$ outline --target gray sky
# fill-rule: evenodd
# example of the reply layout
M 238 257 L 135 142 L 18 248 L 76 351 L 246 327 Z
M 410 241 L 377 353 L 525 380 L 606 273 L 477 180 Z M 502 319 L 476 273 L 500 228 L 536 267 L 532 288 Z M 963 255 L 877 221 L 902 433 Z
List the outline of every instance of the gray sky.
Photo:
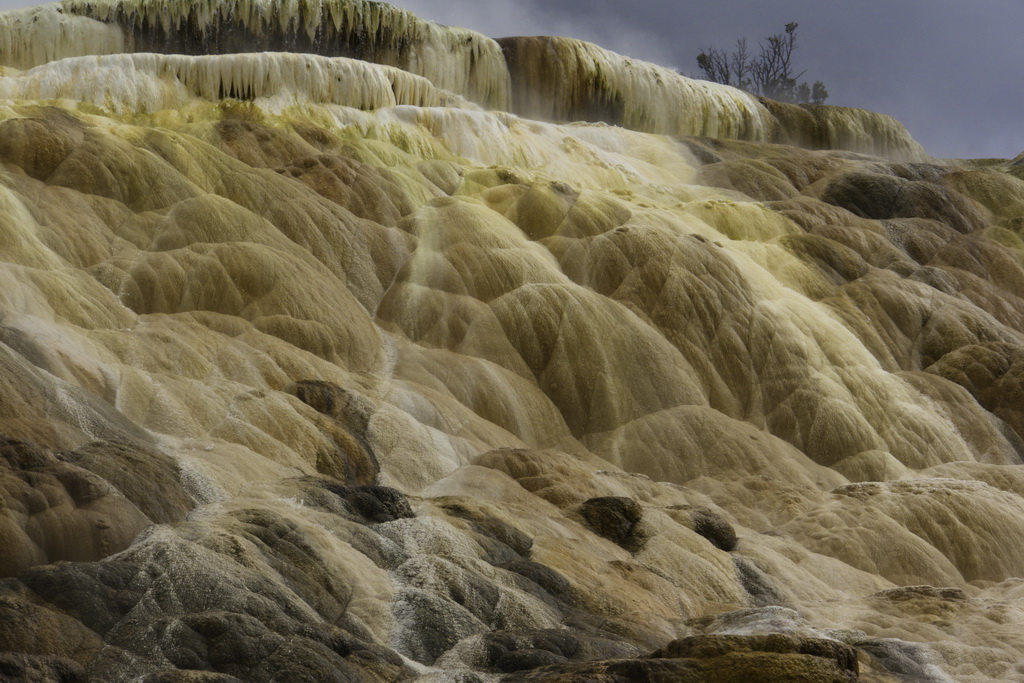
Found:
M 787 21 L 799 21 L 797 65 L 809 80 L 823 80 L 830 93 L 829 104 L 864 107 L 896 116 L 933 156 L 1013 157 L 1024 151 L 1024 44 L 1019 37 L 1024 29 L 1024 0 L 682 0 L 394 0 L 394 4 L 441 23 L 464 26 L 494 37 L 514 35 L 566 35 L 592 41 L 614 51 L 696 74 L 695 55 L 706 46 L 732 48 L 736 38 L 747 36 L 753 45 L 767 35 L 780 32 Z M 0 0 L 0 10 L 34 3 L 21 0 Z

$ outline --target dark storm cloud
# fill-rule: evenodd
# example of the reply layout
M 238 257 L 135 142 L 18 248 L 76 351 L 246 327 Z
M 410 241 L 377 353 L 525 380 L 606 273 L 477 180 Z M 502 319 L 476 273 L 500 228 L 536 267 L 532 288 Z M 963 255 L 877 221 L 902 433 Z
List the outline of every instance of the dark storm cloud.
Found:
M 970 3 L 959 0 L 779 0 L 769 3 L 752 0 L 678 1 L 566 0 L 551 2 L 540 0 L 399 0 L 395 3 L 442 23 L 463 25 L 494 36 L 518 34 L 561 34 L 590 40 L 615 51 L 678 68 L 689 75 L 696 72 L 695 56 L 703 46 L 731 47 L 737 37 L 747 36 L 752 43 L 781 29 L 788 20 L 800 22 L 797 59 L 807 78 L 826 82 L 832 104 L 862 107 L 894 115 L 936 156 L 1012 157 L 1024 151 L 1024 86 L 1024 53 L 1019 36 L 1024 23 L 1024 3 L 1019 0 L 982 0 Z
M 1024 50 L 1018 38 L 1024 24 L 1024 0 L 776 0 L 771 3 L 755 0 L 395 0 L 395 4 L 442 23 L 468 27 L 495 37 L 511 35 L 568 35 L 597 43 L 614 51 L 677 68 L 690 75 L 696 72 L 695 56 L 704 46 L 731 47 L 738 37 L 748 36 L 752 44 L 767 35 L 781 31 L 787 21 L 799 21 L 798 67 L 807 70 L 805 77 L 827 83 L 831 104 L 857 106 L 895 115 L 934 156 L 1012 157 L 1024 151 L 1024 86 Z M 0 0 L 0 9 L 31 4 L 22 0 Z

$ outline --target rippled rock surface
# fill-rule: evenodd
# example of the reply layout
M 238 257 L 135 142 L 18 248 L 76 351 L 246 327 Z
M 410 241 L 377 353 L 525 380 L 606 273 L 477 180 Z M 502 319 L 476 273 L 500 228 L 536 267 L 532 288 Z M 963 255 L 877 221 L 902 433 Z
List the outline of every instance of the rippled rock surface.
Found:
M 0 643 L 0 675 L 11 680 L 107 681 L 898 680 L 1024 680 L 1024 179 L 1020 160 L 932 160 L 892 118 L 855 109 L 780 105 L 563 38 L 499 38 L 435 25 L 377 2 L 69 2 L 0 14 Z

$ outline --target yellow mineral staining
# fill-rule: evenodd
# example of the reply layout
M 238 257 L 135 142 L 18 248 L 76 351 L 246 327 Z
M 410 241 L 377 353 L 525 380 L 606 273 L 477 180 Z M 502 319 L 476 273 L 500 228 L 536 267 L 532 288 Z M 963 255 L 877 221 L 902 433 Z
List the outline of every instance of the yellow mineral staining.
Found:
M 564 38 L 524 37 L 500 39 L 512 72 L 514 110 L 530 118 L 567 121 L 582 120 L 603 121 L 646 132 L 681 135 L 698 135 L 766 141 L 770 133 L 767 112 L 755 98 L 738 90 L 704 81 L 687 79 L 672 71 L 652 64 L 626 58 L 582 41 Z
M 798 536 L 806 534 L 805 546 L 900 584 L 958 585 L 966 581 L 1000 581 L 1019 574 L 1022 560 L 1019 544 L 1004 540 L 1021 536 L 1020 497 L 991 487 L 984 483 L 942 479 L 916 479 L 902 482 L 851 484 L 833 491 L 829 503 L 790 523 L 789 528 Z M 877 533 L 904 540 L 886 543 L 874 537 Z M 901 548 L 899 553 L 892 552 L 893 545 Z M 958 534 L 957 529 L 970 531 Z
M 54 100 L 67 99 L 90 103 L 118 114 L 157 112 L 181 107 L 193 100 L 214 101 L 226 98 L 258 102 L 262 108 L 280 111 L 290 106 L 308 103 L 341 104 L 361 109 L 374 109 L 402 104 L 421 107 L 440 106 L 467 106 L 460 97 L 434 87 L 429 81 L 401 70 L 349 59 L 279 53 L 197 56 L 141 54 L 78 57 L 47 63 L 23 73 L 9 76 L 0 81 L 0 97 L 16 99 Z
M 925 150 L 912 139 L 902 124 L 890 116 L 861 109 L 819 105 L 793 105 L 764 100 L 776 123 L 772 141 L 814 149 L 841 149 L 891 158 L 918 161 L 926 159 Z

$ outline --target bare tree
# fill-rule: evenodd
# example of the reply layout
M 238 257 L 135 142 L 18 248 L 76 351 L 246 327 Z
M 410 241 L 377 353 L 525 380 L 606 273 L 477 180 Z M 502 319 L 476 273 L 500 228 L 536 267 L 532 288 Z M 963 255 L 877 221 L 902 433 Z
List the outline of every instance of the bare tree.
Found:
M 811 101 L 814 104 L 824 104 L 825 100 L 828 98 L 829 94 L 824 84 L 820 81 L 816 81 L 813 86 L 812 90 Z
M 796 34 L 798 22 L 790 22 L 785 25 L 784 32 L 767 37 L 765 41 L 759 45 L 760 51 L 756 57 L 751 57 L 746 38 L 739 39 L 732 54 L 716 48 L 705 49 L 697 57 L 698 65 L 708 80 L 741 88 L 755 94 L 781 101 L 790 102 L 822 104 L 828 98 L 828 91 L 820 80 L 811 86 L 804 82 L 798 82 L 805 72 L 794 73 L 793 54 L 797 45 Z
M 747 40 L 745 37 L 737 40 L 736 49 L 730 57 L 730 65 L 735 76 L 735 83 L 739 88 L 748 89 L 751 83 L 749 76 L 752 68 L 752 63 L 747 45 Z
M 702 52 L 697 57 L 698 65 L 705 74 L 708 80 L 725 84 L 732 84 L 732 78 L 729 55 L 722 51 L 715 48 L 710 48 Z

